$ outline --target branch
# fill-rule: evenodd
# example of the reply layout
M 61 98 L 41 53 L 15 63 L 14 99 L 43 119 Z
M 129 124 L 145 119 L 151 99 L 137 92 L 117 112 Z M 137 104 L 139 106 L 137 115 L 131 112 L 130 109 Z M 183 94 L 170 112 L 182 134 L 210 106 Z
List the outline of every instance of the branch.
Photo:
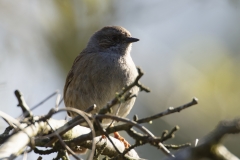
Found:
M 55 130 L 63 126 L 68 122 L 64 120 L 59 120 L 49 119 L 48 122 L 39 121 L 39 117 L 34 117 L 35 123 L 27 127 L 11 136 L 7 141 L 0 146 L 0 159 L 3 158 L 9 157 L 14 155 L 14 157 L 18 156 L 25 147 L 29 145 L 30 141 L 30 137 L 40 137 L 35 139 L 35 145 L 41 147 L 45 146 L 45 144 L 49 142 L 49 138 L 41 138 L 41 135 L 45 135 L 51 133 L 52 129 L 51 128 L 52 127 Z M 73 141 L 68 141 L 83 135 L 85 135 L 91 132 L 92 131 L 88 128 L 81 126 L 78 125 L 63 135 L 62 138 L 66 144 L 67 145 L 74 151 L 76 151 L 77 146 L 80 146 L 80 144 L 76 143 L 73 143 Z M 103 155 L 115 155 L 118 153 L 114 149 L 112 145 L 109 141 L 107 141 L 107 145 L 105 151 L 104 149 Z M 125 148 L 123 144 L 119 140 L 112 137 L 111 138 L 111 139 L 121 152 L 123 152 Z M 93 142 L 94 142 L 97 148 L 99 149 L 103 143 L 104 142 L 96 143 L 100 140 L 101 136 L 100 137 L 96 137 Z M 91 149 L 92 143 L 92 141 L 85 141 L 81 146 Z M 137 154 L 134 150 L 132 150 L 126 155 L 135 158 L 139 158 Z M 59 148 L 64 149 L 61 145 L 55 145 Z M 20 124 L 22 128 L 26 126 L 26 124 Z M 50 127 L 48 123 L 52 126 Z
M 190 147 L 186 149 L 180 151 L 176 153 L 176 157 L 175 159 L 171 158 L 166 159 L 168 160 L 193 160 L 191 159 L 197 160 L 204 159 L 225 160 L 236 160 L 240 159 L 238 158 L 226 149 L 221 143 L 222 138 L 226 135 L 229 134 L 233 134 L 240 133 L 240 119 L 234 119 L 236 120 L 224 121 L 220 122 L 216 128 L 216 129 L 200 140 L 200 143 L 195 147 Z
M 126 131 L 130 136 L 136 140 L 141 141 L 146 143 L 150 143 L 151 145 L 156 146 L 160 149 L 168 156 L 173 156 L 167 148 L 161 143 L 161 139 L 156 137 L 147 129 L 134 121 L 132 121 L 126 118 L 122 118 L 117 116 L 109 115 L 94 115 L 94 117 L 92 117 L 94 120 L 109 119 L 121 122 L 124 122 L 125 124 L 107 128 L 106 131 L 108 134 L 119 131 Z M 74 139 L 75 144 L 76 143 L 80 143 L 84 141 L 89 140 L 92 138 L 90 134 L 87 134 Z M 141 134 L 137 132 L 132 129 L 133 126 L 137 128 L 141 131 L 144 133 L 142 134 Z M 96 135 L 101 135 L 101 133 L 100 132 L 96 132 Z
M 177 112 L 179 112 L 184 109 L 188 108 L 194 105 L 198 104 L 198 99 L 196 98 L 192 98 L 194 99 L 190 102 L 184 105 L 180 106 L 176 108 L 172 107 L 170 107 L 165 111 L 149 117 L 137 120 L 137 123 L 148 123 L 153 120 L 167 115 Z
M 24 117 L 32 117 L 33 116 L 28 106 L 25 101 L 23 96 L 22 95 L 20 91 L 16 90 L 14 91 L 16 92 L 14 92 L 16 96 L 18 101 L 18 105 L 17 106 L 21 107 L 23 114 Z
M 139 81 L 140 78 L 144 75 L 143 71 L 139 68 L 137 68 L 138 72 L 138 76 L 136 78 L 134 82 L 127 86 L 123 88 L 121 92 L 117 94 L 117 96 L 113 99 L 104 107 L 99 111 L 99 114 L 105 114 L 109 112 L 109 113 L 113 112 L 111 110 L 112 107 L 118 103 L 119 103 L 119 100 L 123 97 L 125 93 L 129 91 L 129 90 L 135 86 L 139 87 L 140 89 L 140 91 L 150 92 L 150 90 L 142 85 Z M 126 97 L 131 97 L 130 95 Z
M 156 137 L 148 130 L 143 126 L 141 126 L 138 122 L 142 120 L 137 121 L 137 117 L 134 121 L 116 116 L 101 114 L 92 115 L 82 111 L 72 108 L 62 108 L 58 110 L 54 109 L 50 110 L 48 114 L 40 118 L 38 117 L 34 117 L 32 125 L 26 127 L 29 122 L 27 118 L 21 122 L 27 122 L 24 125 L 25 129 L 23 129 L 16 134 L 10 137 L 6 144 L 10 141 L 10 142 L 14 142 L 10 139 L 15 137 L 13 136 L 19 136 L 15 139 L 23 139 L 21 134 L 25 134 L 30 139 L 24 141 L 27 143 L 21 143 L 19 147 L 18 146 L 18 151 L 21 151 L 24 147 L 28 145 L 31 139 L 30 137 L 39 137 L 36 144 L 40 146 L 44 143 L 44 146 L 52 147 L 53 143 L 56 143 L 54 149 L 55 150 L 61 150 L 70 147 L 68 150 L 70 151 L 72 150 L 76 152 L 78 149 L 77 145 L 84 147 L 89 148 L 89 144 L 93 144 L 92 151 L 94 151 L 95 144 L 101 148 L 94 140 L 95 140 L 93 133 L 95 129 L 92 126 L 91 119 L 93 122 L 100 121 L 103 119 L 112 119 L 112 120 L 124 122 L 124 124 L 117 126 L 107 128 L 106 131 L 102 129 L 97 131 L 95 135 L 100 135 L 104 132 L 105 134 L 109 134 L 114 132 L 123 130 L 127 132 L 132 138 L 136 140 L 136 144 L 128 150 L 119 150 L 119 146 L 114 145 L 120 141 L 118 140 L 114 140 L 117 142 L 113 142 L 111 137 L 107 136 L 111 143 L 111 147 L 109 144 L 105 147 L 108 148 L 100 152 L 109 156 L 112 154 L 118 155 L 122 158 L 130 156 L 128 152 L 136 152 L 131 150 L 135 147 L 147 143 L 148 143 L 162 150 L 167 156 L 173 157 L 169 150 L 161 143 L 170 138 L 172 138 L 174 133 L 177 129 L 177 127 L 173 129 L 170 133 L 165 135 L 161 137 Z M 82 115 L 77 117 L 68 122 L 64 121 L 65 124 L 58 126 L 50 124 L 50 122 L 52 115 L 62 111 L 68 111 L 79 113 L 77 114 Z M 88 132 L 81 134 L 75 134 L 76 136 L 72 133 L 76 125 L 80 124 L 86 121 L 89 117 L 88 124 L 90 125 L 90 129 Z M 163 113 L 167 114 L 173 113 L 177 111 L 180 111 L 198 102 L 194 98 L 193 101 L 185 105 L 179 107 L 175 109 L 170 110 L 166 113 L 166 112 L 159 113 L 157 117 Z M 38 127 L 39 124 L 46 125 L 47 119 L 49 122 L 48 127 L 51 126 L 50 128 L 40 127 Z M 97 107 L 94 105 L 86 110 L 90 112 Z M 132 127 L 138 128 L 143 134 L 136 132 Z M 34 131 L 29 133 L 29 128 L 34 128 Z M 125 98 L 130 96 L 130 94 L 126 94 Z M 46 133 L 40 131 L 44 128 Z M 113 153 L 111 148 L 112 146 L 114 148 Z M 47 134 L 46 136 L 40 136 L 44 134 Z M 53 137 L 53 139 L 49 140 L 50 137 Z M 112 152 L 107 152 L 108 149 Z M 156 116 L 150 116 L 152 117 L 156 118 Z M 13 153 L 17 155 L 20 153 Z M 137 154 L 134 154 L 135 157 Z M 20 134 L 20 136 L 17 135 Z

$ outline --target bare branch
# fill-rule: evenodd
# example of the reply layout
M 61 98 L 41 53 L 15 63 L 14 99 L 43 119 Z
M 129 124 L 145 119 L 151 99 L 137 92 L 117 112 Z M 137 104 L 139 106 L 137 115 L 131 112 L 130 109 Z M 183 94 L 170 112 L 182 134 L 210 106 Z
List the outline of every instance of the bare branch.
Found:
M 195 160 L 199 160 L 204 158 L 206 159 L 227 160 L 236 160 L 240 159 L 238 158 L 226 149 L 221 143 L 222 138 L 226 135 L 229 134 L 233 134 L 240 133 L 240 119 L 234 119 L 236 120 L 224 121 L 220 122 L 217 127 L 216 129 L 211 132 L 201 140 L 200 140 L 199 144 L 195 147 L 190 147 L 180 151 L 175 154 L 176 158 L 173 160 L 190 160 L 194 159 Z M 171 160 L 171 157 L 170 159 L 167 160 Z
M 180 129 L 178 128 L 180 127 L 176 126 L 169 132 L 170 133 L 164 132 L 164 134 L 162 134 L 161 141 L 163 142 L 174 137 L 174 133 L 178 130 Z
M 150 90 L 142 85 L 141 83 L 140 85 L 139 79 L 144 75 L 143 71 L 139 68 L 137 68 L 138 72 L 138 76 L 136 78 L 134 82 L 127 86 L 123 88 L 121 92 L 117 93 L 117 96 L 113 99 L 104 107 L 99 111 L 99 114 L 105 114 L 109 112 L 111 113 L 111 108 L 118 103 L 119 103 L 119 98 L 120 100 L 122 96 L 125 96 L 123 95 L 129 91 L 129 90 L 135 86 L 138 86 L 140 89 L 140 91 L 150 92 Z
M 176 108 L 172 107 L 170 107 L 165 111 L 149 117 L 137 120 L 137 123 L 148 123 L 153 120 L 167 115 L 177 112 L 180 112 L 182 110 L 192 106 L 198 104 L 198 102 L 197 98 L 192 98 L 194 99 L 190 102 L 184 105 L 180 106 Z
M 107 137 L 114 147 L 114 148 L 118 153 L 119 155 L 121 153 L 115 145 L 111 139 L 109 135 L 106 131 L 105 128 L 104 130 L 99 121 L 99 120 L 96 119 L 95 121 L 97 125 L 100 130 L 101 133 L 102 131 L 103 135 L 105 135 Z
M 48 100 L 55 95 L 59 93 L 59 91 L 56 91 L 50 95 L 43 100 L 41 102 L 34 106 L 30 108 L 31 111 L 35 109 L 44 103 Z M 61 102 L 60 100 L 59 105 Z
M 58 134 L 55 132 L 54 131 L 54 129 L 53 129 L 48 121 L 49 120 L 46 121 L 47 123 L 50 127 L 53 132 L 54 133 L 56 133 L 54 134 L 58 137 L 58 141 L 59 140 L 61 145 L 70 153 L 74 156 L 75 159 L 80 160 L 80 158 L 76 156 L 76 154 L 71 150 L 72 149 L 68 147 L 59 135 L 60 134 Z
M 22 110 L 24 118 L 25 117 L 32 117 L 33 116 L 27 104 L 26 103 L 24 98 L 20 92 L 21 91 L 15 90 L 15 92 L 14 92 L 16 96 L 18 101 L 18 105 L 16 106 L 19 106 Z

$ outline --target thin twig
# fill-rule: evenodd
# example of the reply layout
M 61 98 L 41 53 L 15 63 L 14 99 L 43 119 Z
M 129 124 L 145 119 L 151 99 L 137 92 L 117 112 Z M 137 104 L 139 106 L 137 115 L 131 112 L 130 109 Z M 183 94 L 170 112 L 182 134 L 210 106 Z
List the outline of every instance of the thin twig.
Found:
M 15 92 L 14 92 L 16 96 L 18 101 L 18 105 L 16 106 L 19 106 L 22 110 L 23 113 L 22 113 L 24 117 L 28 118 L 26 117 L 32 117 L 33 115 L 30 110 L 27 104 L 26 103 L 24 98 L 19 90 L 15 90 Z
M 41 102 L 34 106 L 30 108 L 31 111 L 35 109 L 44 103 L 49 99 L 55 95 L 59 93 L 59 91 L 56 91 L 50 95 L 41 101 Z M 60 102 L 61 102 L 61 101 L 60 100 Z M 59 104 L 60 104 L 60 103 L 59 102 Z
M 15 118 L 14 118 L 5 113 L 1 111 L 0 112 L 0 116 L 5 119 L 9 122 L 15 125 L 20 129 L 22 129 L 20 126 L 19 120 L 18 122 Z
M 95 156 L 93 156 L 95 157 L 93 158 L 97 160 L 98 158 L 103 152 L 107 145 L 107 143 L 104 143 L 100 148 L 96 149 L 96 153 L 97 152 Z
M 42 157 L 40 156 L 36 159 L 38 160 L 42 160 Z
M 137 123 L 148 123 L 153 120 L 167 115 L 177 112 L 180 112 L 182 110 L 192 106 L 198 104 L 198 99 L 196 98 L 192 98 L 194 99 L 190 102 L 184 105 L 180 106 L 176 108 L 172 107 L 169 107 L 167 110 L 152 116 L 144 118 L 138 120 Z
M 12 126 L 8 126 L 5 130 L 3 134 L 5 134 L 9 135 L 10 131 L 14 128 Z
M 53 148 L 46 150 L 39 150 L 39 149 L 35 147 L 34 150 L 35 153 L 42 155 L 48 155 L 52 153 L 56 152 L 58 151 L 54 148 Z
M 66 128 L 65 126 L 58 128 L 60 129 L 56 130 L 60 136 L 64 134 L 75 126 L 80 124 L 84 122 L 85 122 L 85 121 L 82 116 L 79 115 L 73 118 L 69 121 L 68 121 L 66 125 L 68 126 Z M 95 104 L 91 106 L 86 109 L 85 112 L 87 112 L 87 113 L 92 111 L 96 109 L 96 105 Z M 47 137 L 49 138 L 54 136 L 53 132 L 52 134 L 49 134 L 45 136 L 40 137 L 42 138 L 46 138 Z M 50 118 L 52 116 L 51 111 L 48 113 L 49 117 L 47 118 Z M 54 110 L 53 112 L 55 112 Z M 55 140 L 56 142 L 56 139 Z
M 184 148 L 191 146 L 191 143 L 187 143 L 179 145 L 168 144 L 164 144 L 164 145 L 166 148 L 176 150 Z
M 136 143 L 128 148 L 122 153 L 122 157 L 126 154 L 131 150 L 139 146 L 146 144 L 146 142 L 144 142 L 136 141 Z
M 95 115 L 95 118 L 93 119 L 99 119 L 97 118 L 104 119 L 102 118 L 106 119 L 110 119 L 123 122 L 127 123 L 130 126 L 131 126 L 131 127 L 129 127 L 128 126 L 127 130 L 124 130 L 128 132 L 130 128 L 132 127 L 133 126 L 137 128 L 149 137 L 150 140 L 151 138 L 151 140 L 155 138 L 155 136 L 147 129 L 143 126 L 142 126 L 135 122 L 125 118 L 121 118 L 116 116 L 110 115 Z M 172 157 L 172 155 L 168 149 L 161 144 L 161 142 L 159 142 L 159 146 L 161 146 L 160 149 L 167 155 Z M 113 128 L 109 128 L 110 131 Z
M 109 140 L 112 144 L 115 149 L 118 153 L 119 155 L 121 153 L 114 143 L 113 142 L 106 131 L 106 130 L 103 129 L 99 121 L 99 120 L 96 119 L 95 121 L 97 125 L 100 130 Z
M 3 120 L 11 127 L 15 129 L 17 129 L 17 128 L 14 123 L 13 123 L 7 119 L 6 119 L 2 117 Z
M 55 133 L 55 135 L 57 136 L 60 143 L 66 150 L 72 154 L 75 159 L 80 160 L 79 156 L 78 158 L 77 155 L 71 150 L 72 149 L 68 147 L 59 135 L 60 134 L 58 134 L 55 132 L 54 131 L 54 130 L 48 121 L 47 119 L 46 123 L 47 122 L 53 132 L 54 133 Z
M 58 110 L 61 98 L 61 94 L 59 93 L 58 92 L 57 97 L 55 102 L 55 106 L 56 110 Z
M 19 130 L 26 134 L 30 140 L 30 145 L 31 149 L 35 148 L 34 145 L 34 141 L 32 137 L 27 134 L 23 128 L 22 128 L 20 123 L 16 119 L 1 111 L 0 112 L 0 116 L 2 117 L 11 123 L 13 123 L 16 127 L 16 131 Z
M 228 159 L 234 160 L 238 160 L 239 158 L 234 155 L 226 148 L 221 143 L 222 138 L 227 135 L 229 134 L 233 134 L 240 133 L 240 119 L 236 119 L 227 121 L 226 120 L 219 122 L 219 123 L 215 129 L 207 135 L 201 139 L 197 146 L 191 147 L 181 150 L 175 153 L 176 156 L 178 160 L 195 159 L 205 159 L 230 160 Z M 169 158 L 166 160 L 175 160 L 175 158 Z
M 81 116 L 82 116 L 82 117 L 88 125 L 91 130 L 90 135 L 91 133 L 92 139 L 92 151 L 89 157 L 89 159 L 92 159 L 94 155 L 94 151 L 96 146 L 95 147 L 95 142 L 94 138 L 96 134 L 95 135 L 95 131 L 92 123 L 89 119 L 87 115 L 88 114 L 80 110 L 73 108 L 61 108 L 57 111 L 53 109 L 51 110 L 50 111 L 50 112 L 39 120 L 37 121 L 43 121 L 48 119 L 53 115 L 57 113 L 65 111 L 69 112 L 73 112 Z M 46 145 L 48 146 L 56 141 L 51 141 Z M 56 130 L 55 132 L 57 133 Z M 59 135 L 61 135 L 60 133 Z
M 97 108 L 96 104 L 93 104 L 93 105 L 87 108 L 84 112 L 89 113 L 96 109 Z
M 26 148 L 23 155 L 23 160 L 27 160 L 28 154 L 26 153 L 28 153 Z
M 140 85 L 139 79 L 144 75 L 143 71 L 139 68 L 137 68 L 138 72 L 138 76 L 136 78 L 134 82 L 127 86 L 122 89 L 121 92 L 117 93 L 116 97 L 111 100 L 108 104 L 99 111 L 99 114 L 105 114 L 109 112 L 111 113 L 111 108 L 118 103 L 122 96 L 124 96 L 125 93 L 135 86 L 139 87 L 140 89 L 140 91 L 150 92 L 150 90 L 142 85 L 141 83 Z
M 167 134 L 163 134 L 161 138 L 161 142 L 163 142 L 174 137 L 174 133 L 178 130 L 179 130 L 179 126 L 175 126 L 169 133 L 164 132 Z
M 128 124 L 132 127 L 133 126 L 137 128 L 143 132 L 145 134 L 146 134 L 151 137 L 154 137 L 154 135 L 148 130 L 143 126 L 142 126 L 135 122 L 129 119 L 116 116 L 110 115 L 94 115 L 94 117 L 93 115 L 94 119 L 111 119 L 117 121 L 124 122 Z M 110 127 L 109 129 L 111 129 Z
M 106 130 L 108 134 L 115 132 L 124 130 L 125 131 L 131 136 L 135 139 L 138 139 L 135 137 L 137 137 L 144 142 L 145 141 L 149 141 L 147 142 L 153 145 L 159 144 L 157 145 L 162 147 L 159 148 L 167 155 L 171 157 L 173 156 L 167 148 L 162 145 L 160 139 L 154 136 L 149 130 L 135 122 L 128 119 L 115 116 L 111 115 L 93 115 L 93 117 L 92 118 L 96 120 L 101 119 L 110 119 L 121 122 L 124 122 L 125 124 L 112 127 L 111 127 Z M 88 134 L 86 134 L 74 139 L 74 141 L 69 141 L 69 143 L 73 143 L 71 142 L 77 143 L 81 143 L 87 140 L 93 139 L 89 132 Z M 143 135 L 141 135 L 135 132 L 132 132 L 131 126 L 132 128 L 133 126 L 137 128 L 145 134 Z M 101 135 L 100 131 L 95 134 L 97 135 Z

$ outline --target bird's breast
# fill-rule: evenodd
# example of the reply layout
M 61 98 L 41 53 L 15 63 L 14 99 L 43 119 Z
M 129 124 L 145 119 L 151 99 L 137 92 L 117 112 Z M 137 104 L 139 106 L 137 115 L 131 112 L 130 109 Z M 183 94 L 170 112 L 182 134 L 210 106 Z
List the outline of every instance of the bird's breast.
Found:
M 89 58 L 88 60 L 80 62 L 74 71 L 74 76 L 73 83 L 76 85 L 70 85 L 68 91 L 68 95 L 71 95 L 71 98 L 72 104 L 78 105 L 74 107 L 83 110 L 96 103 L 97 107 L 96 112 L 97 112 L 111 100 L 115 97 L 117 92 L 121 91 L 122 88 L 128 85 L 134 81 L 137 76 L 137 72 L 136 67 L 132 60 L 130 56 L 128 57 L 123 57 L 116 55 L 112 55 L 110 56 L 106 54 L 101 56 L 97 55 L 99 57 L 94 57 L 93 59 Z M 136 87 L 132 89 L 132 94 L 137 94 L 138 88 Z

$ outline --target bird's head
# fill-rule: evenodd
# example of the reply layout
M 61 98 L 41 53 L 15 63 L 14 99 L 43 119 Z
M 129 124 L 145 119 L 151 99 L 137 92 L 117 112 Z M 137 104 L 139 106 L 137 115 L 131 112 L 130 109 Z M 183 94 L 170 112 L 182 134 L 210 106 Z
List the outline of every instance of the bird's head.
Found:
M 88 43 L 88 47 L 95 49 L 97 49 L 102 52 L 107 52 L 121 54 L 125 54 L 129 52 L 131 48 L 131 43 L 139 41 L 139 39 L 131 37 L 131 35 L 129 31 L 122 27 L 118 26 L 107 26 L 105 27 L 93 34 Z

